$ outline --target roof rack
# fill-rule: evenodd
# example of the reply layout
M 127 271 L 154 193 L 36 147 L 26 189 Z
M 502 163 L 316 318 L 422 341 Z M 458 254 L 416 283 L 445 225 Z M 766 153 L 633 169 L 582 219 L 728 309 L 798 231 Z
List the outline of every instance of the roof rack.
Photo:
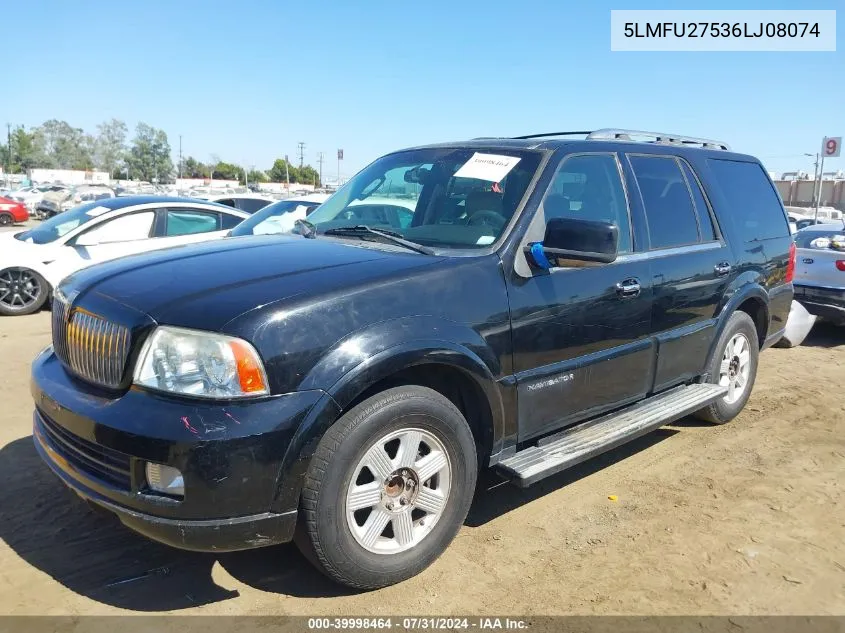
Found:
M 695 145 L 709 149 L 719 149 L 729 151 L 730 147 L 727 143 L 709 139 L 698 138 L 675 134 L 623 129 L 606 128 L 592 131 L 579 131 L 557 132 L 517 136 L 511 138 L 523 140 L 548 137 L 585 135 L 587 140 L 605 140 L 638 141 L 666 144 Z
M 590 132 L 587 136 L 588 140 L 608 139 L 615 140 L 635 141 L 639 137 L 647 142 L 669 144 L 695 145 L 710 149 L 719 149 L 729 151 L 730 148 L 728 144 L 720 141 L 659 132 L 608 128 Z
M 591 131 L 571 131 L 567 132 L 556 132 L 550 133 L 534 134 L 512 137 L 513 139 L 520 140 L 524 140 L 538 138 L 558 136 L 584 135 L 588 135 L 592 133 Z

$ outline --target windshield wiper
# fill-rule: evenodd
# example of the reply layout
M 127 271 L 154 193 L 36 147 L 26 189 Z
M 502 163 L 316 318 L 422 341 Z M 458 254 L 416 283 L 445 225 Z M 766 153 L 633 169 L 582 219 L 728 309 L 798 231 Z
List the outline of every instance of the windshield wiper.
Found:
M 428 255 L 435 255 L 434 249 L 403 239 L 400 233 L 388 230 L 377 230 L 365 225 L 353 225 L 355 226 L 340 227 L 328 229 L 322 232 L 326 235 L 347 236 L 357 236 L 362 237 L 370 235 L 375 235 L 388 242 L 399 245 L 416 252 Z

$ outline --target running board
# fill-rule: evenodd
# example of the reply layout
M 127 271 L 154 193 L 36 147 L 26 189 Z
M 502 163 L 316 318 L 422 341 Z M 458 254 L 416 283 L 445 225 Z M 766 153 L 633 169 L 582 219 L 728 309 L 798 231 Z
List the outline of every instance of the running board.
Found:
M 576 465 L 590 458 L 605 452 L 703 408 L 726 394 L 728 388 L 710 384 L 696 384 L 685 386 L 680 386 L 638 402 L 616 412 L 596 418 L 567 429 L 560 433 L 540 440 L 536 445 L 530 446 L 499 462 L 496 466 L 521 487 L 525 487 L 541 479 Z

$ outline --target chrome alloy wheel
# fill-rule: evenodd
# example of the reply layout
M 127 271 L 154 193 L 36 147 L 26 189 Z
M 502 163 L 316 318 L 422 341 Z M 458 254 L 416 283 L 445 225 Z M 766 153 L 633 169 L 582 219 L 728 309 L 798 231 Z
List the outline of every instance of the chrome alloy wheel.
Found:
M 412 548 L 429 534 L 444 512 L 448 500 L 452 478 L 452 465 L 442 442 L 430 432 L 415 427 L 392 432 L 377 440 L 366 452 L 355 468 L 346 493 L 345 508 L 348 526 L 355 540 L 368 551 L 379 554 L 395 554 Z
M 737 333 L 730 339 L 725 348 L 719 370 L 719 385 L 728 388 L 728 392 L 724 397 L 725 403 L 732 404 L 742 397 L 748 385 L 751 366 L 750 361 L 750 344 L 748 338 L 743 333 Z

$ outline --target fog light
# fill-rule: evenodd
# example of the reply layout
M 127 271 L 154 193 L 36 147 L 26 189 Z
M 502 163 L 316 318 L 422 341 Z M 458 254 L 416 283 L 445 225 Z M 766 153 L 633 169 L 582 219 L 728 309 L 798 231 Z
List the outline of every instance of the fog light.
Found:
M 147 463 L 145 469 L 148 486 L 154 491 L 170 495 L 179 496 L 184 496 L 184 482 L 182 474 L 178 469 L 163 465 L 152 463 Z

